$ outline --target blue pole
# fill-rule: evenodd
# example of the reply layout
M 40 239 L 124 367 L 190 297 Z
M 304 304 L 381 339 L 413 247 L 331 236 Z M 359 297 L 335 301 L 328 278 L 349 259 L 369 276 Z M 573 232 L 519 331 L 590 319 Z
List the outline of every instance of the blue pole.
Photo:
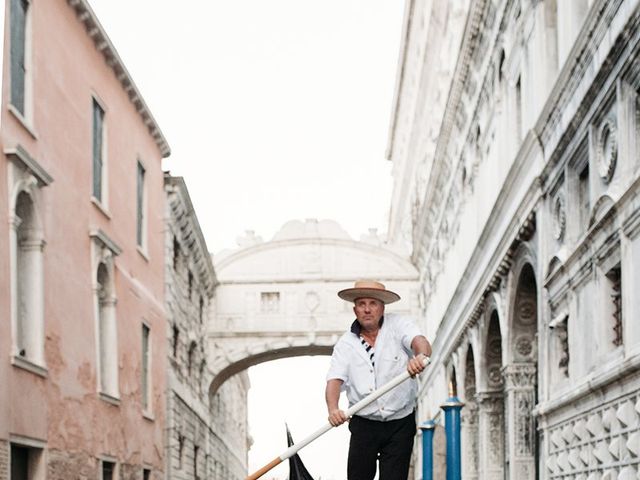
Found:
M 446 454 L 446 480 L 461 480 L 461 426 L 460 411 L 464 404 L 455 395 L 447 399 L 441 407 L 445 413 Z
M 435 421 L 429 420 L 422 423 L 419 428 L 422 432 L 422 480 L 433 480 L 433 438 L 435 427 Z

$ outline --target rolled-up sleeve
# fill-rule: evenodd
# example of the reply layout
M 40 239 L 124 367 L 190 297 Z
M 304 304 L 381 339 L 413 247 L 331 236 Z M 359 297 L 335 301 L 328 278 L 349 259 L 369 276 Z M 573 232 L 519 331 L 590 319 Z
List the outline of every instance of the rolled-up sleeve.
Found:
M 338 379 L 343 381 L 342 389 L 344 389 L 348 380 L 348 367 L 349 365 L 347 352 L 345 350 L 346 347 L 343 342 L 339 341 L 334 347 L 334 349 L 331 358 L 329 370 L 327 374 L 326 380 Z
M 411 346 L 413 339 L 417 336 L 423 335 L 418 326 L 416 322 L 410 317 L 403 317 L 405 316 L 399 318 L 398 327 L 401 333 L 401 337 L 403 346 L 407 351 L 411 351 Z

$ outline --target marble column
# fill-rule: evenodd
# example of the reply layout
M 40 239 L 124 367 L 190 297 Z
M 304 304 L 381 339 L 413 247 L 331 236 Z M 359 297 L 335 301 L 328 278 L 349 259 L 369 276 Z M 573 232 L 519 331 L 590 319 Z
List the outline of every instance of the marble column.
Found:
M 462 478 L 470 480 L 474 480 L 478 479 L 479 460 L 478 451 L 478 407 L 476 401 L 469 401 L 461 413 L 461 435 L 462 457 Z
M 532 363 L 509 364 L 502 370 L 505 381 L 506 409 L 506 420 L 507 434 L 506 443 L 509 461 L 508 470 L 506 478 L 512 480 L 520 480 L 535 479 L 535 453 L 536 449 L 535 424 L 532 411 L 535 406 L 536 380 L 536 366 Z
M 479 434 L 478 438 L 479 464 L 479 478 L 486 480 L 504 480 L 504 461 L 505 457 L 504 446 L 504 399 L 502 391 L 478 392 L 477 397 L 479 410 L 478 421 Z

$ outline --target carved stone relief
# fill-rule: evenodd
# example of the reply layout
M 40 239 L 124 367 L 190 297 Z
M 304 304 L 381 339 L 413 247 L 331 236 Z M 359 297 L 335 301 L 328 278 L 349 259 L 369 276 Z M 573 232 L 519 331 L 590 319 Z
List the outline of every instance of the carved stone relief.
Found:
M 527 335 L 523 335 L 516 338 L 515 346 L 515 350 L 518 355 L 522 358 L 529 358 L 533 351 L 532 338 Z
M 564 236 L 566 225 L 566 216 L 565 201 L 564 196 L 560 191 L 556 196 L 553 201 L 552 209 L 553 227 L 553 235 L 556 240 L 561 241 Z
M 597 144 L 596 142 L 598 171 L 605 183 L 609 182 L 613 176 L 616 167 L 618 150 L 616 126 L 615 121 L 611 118 L 607 118 L 600 126 L 597 133 Z
M 516 309 L 516 316 L 517 320 L 520 325 L 529 326 L 534 324 L 536 319 L 536 301 L 535 297 L 528 295 L 521 295 L 517 302 Z

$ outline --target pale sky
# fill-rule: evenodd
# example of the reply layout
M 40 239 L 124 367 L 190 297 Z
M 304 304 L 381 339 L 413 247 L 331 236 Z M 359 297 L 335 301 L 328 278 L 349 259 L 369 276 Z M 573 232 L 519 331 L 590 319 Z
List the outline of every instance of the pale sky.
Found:
M 211 252 L 234 247 L 236 238 L 249 228 L 268 241 L 287 220 L 308 218 L 335 219 L 357 240 L 370 226 L 386 232 L 391 189 L 391 165 L 385 158 L 399 51 L 404 2 L 400 0 L 180 0 L 89 0 L 172 148 L 172 154 L 163 167 L 185 178 L 203 232 Z M 255 442 L 248 459 L 251 472 L 287 449 L 283 422 L 287 421 L 296 440 L 304 438 L 327 421 L 323 393 L 328 357 L 276 361 L 250 369 L 250 430 Z M 315 479 L 344 479 L 348 433 L 344 425 L 303 449 L 300 455 Z M 268 475 L 263 478 L 287 478 L 288 466 Z

